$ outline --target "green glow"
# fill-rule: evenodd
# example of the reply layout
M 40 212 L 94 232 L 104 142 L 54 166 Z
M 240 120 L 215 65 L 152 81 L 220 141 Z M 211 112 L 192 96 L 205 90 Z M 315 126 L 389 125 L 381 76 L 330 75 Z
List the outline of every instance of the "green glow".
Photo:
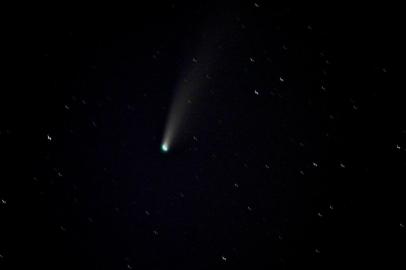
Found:
M 162 144 L 161 149 L 163 152 L 168 152 L 169 148 L 167 144 L 163 143 L 165 144 Z

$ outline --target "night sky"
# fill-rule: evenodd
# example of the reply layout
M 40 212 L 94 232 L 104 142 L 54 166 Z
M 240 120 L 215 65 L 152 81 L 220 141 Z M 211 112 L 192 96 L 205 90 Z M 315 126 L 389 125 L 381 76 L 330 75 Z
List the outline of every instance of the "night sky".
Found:
M 402 32 L 396 31 L 395 7 L 277 6 L 267 1 L 236 1 L 225 4 L 168 2 L 118 11 L 62 14 L 62 10 L 18 13 L 4 25 L 2 59 L 3 71 L 0 102 L 0 269 L 290 269 L 307 268 L 328 269 L 383 264 L 386 269 L 394 269 L 406 251 L 406 201 L 402 184 L 406 178 L 406 133 L 404 83 L 395 82 L 398 72 L 393 60 L 399 60 L 397 49 Z M 167 153 L 160 148 L 167 139 L 169 148 Z

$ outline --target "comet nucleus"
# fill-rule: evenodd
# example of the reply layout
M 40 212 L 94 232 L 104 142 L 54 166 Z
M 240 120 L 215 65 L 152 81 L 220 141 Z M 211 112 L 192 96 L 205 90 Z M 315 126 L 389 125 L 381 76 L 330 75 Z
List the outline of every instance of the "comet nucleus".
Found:
M 165 142 L 163 145 L 162 143 L 161 150 L 164 152 L 168 152 L 169 148 L 167 144 Z

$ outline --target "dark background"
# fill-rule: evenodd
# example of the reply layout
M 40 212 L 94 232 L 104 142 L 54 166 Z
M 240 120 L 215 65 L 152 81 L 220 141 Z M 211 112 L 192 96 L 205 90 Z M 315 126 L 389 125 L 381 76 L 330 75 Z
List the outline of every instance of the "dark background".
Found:
M 275 269 L 303 267 L 329 268 L 374 265 L 381 263 L 389 269 L 402 262 L 398 260 L 405 251 L 404 195 L 401 183 L 405 178 L 406 125 L 402 83 L 396 82 L 396 60 L 400 60 L 399 41 L 402 34 L 395 7 L 373 6 L 276 6 L 264 1 L 223 3 L 187 4 L 175 1 L 108 11 L 94 10 L 70 12 L 64 7 L 49 11 L 44 7 L 22 12 L 15 8 L 4 21 L 2 60 L 3 71 L 0 101 L 0 269 Z M 203 65 L 197 66 L 204 78 L 207 92 L 202 106 L 187 118 L 198 126 L 184 132 L 181 145 L 165 154 L 159 150 L 174 91 L 187 74 L 208 35 L 222 25 L 227 25 L 226 35 L 209 40 L 217 45 L 212 49 L 214 68 L 207 71 Z

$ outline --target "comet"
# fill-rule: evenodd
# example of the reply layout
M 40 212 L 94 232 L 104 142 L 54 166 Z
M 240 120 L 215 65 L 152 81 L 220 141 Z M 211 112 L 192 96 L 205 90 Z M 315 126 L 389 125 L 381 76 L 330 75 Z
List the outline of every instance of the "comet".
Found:
M 164 152 L 168 152 L 169 150 L 169 146 L 165 143 L 164 142 L 161 146 L 161 150 Z
M 224 57 L 223 52 L 218 52 L 218 45 L 232 35 L 234 31 L 239 29 L 239 25 L 228 24 L 230 20 L 214 17 L 207 21 L 206 27 L 199 32 L 199 37 L 196 48 L 190 50 L 186 50 L 186 54 L 183 71 L 180 75 L 175 85 L 173 99 L 169 109 L 161 145 L 161 151 L 164 153 L 177 148 L 193 138 L 196 133 L 203 129 L 207 129 L 206 122 L 209 120 L 210 108 L 211 97 L 208 95 L 210 86 L 212 88 L 212 74 L 216 74 L 220 67 L 219 62 Z

